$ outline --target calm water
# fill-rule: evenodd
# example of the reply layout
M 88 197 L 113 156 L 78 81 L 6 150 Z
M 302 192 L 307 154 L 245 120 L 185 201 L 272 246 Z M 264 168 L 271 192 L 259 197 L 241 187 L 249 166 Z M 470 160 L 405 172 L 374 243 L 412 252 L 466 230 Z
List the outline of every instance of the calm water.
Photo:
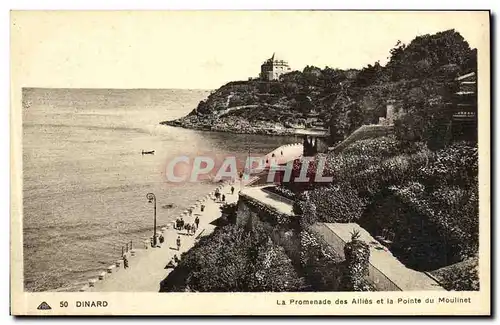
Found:
M 223 154 L 234 154 L 243 159 L 246 155 L 249 146 L 253 154 L 265 154 L 281 144 L 297 142 L 295 138 L 240 135 L 195 131 L 158 125 L 160 121 L 184 116 L 208 95 L 208 91 L 192 90 L 112 90 L 64 89 L 24 89 L 23 101 L 31 105 L 23 110 L 23 182 L 24 262 L 25 290 L 40 291 L 64 288 L 76 289 L 87 279 L 105 268 L 120 256 L 122 245 L 131 240 L 138 243 L 152 233 L 153 211 L 145 196 L 149 191 L 157 195 L 158 225 L 165 224 L 215 187 L 210 182 L 177 184 L 168 183 L 164 175 L 165 164 L 172 156 L 212 152 Z M 156 150 L 156 155 L 141 156 L 141 150 Z M 165 209 L 161 206 L 174 203 L 174 209 Z

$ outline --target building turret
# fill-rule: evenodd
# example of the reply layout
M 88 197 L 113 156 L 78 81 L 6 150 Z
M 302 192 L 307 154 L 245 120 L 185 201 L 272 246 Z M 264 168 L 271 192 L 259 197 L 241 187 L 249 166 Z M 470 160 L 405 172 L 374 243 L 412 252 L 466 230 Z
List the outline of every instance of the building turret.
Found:
M 279 80 L 280 76 L 291 71 L 287 61 L 279 58 L 273 52 L 273 55 L 261 65 L 261 69 L 260 78 L 263 80 L 268 81 Z

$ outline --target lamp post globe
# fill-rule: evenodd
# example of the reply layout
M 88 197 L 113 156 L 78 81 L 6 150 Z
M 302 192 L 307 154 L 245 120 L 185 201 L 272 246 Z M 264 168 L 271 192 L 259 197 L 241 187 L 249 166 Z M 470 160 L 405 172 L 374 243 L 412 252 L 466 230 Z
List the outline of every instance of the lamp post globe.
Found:
M 153 237 L 153 247 L 156 247 L 157 244 L 156 239 L 156 197 L 153 193 L 149 193 L 146 195 L 146 199 L 147 197 L 149 203 L 153 203 L 154 205 L 154 220 Z

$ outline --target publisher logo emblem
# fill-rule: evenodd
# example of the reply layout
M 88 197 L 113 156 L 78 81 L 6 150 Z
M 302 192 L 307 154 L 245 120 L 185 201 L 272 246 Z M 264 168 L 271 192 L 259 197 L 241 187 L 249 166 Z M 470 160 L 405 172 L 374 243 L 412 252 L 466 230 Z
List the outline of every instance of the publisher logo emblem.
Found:
M 52 309 L 48 303 L 47 304 L 44 300 L 37 308 L 39 310 L 50 310 Z

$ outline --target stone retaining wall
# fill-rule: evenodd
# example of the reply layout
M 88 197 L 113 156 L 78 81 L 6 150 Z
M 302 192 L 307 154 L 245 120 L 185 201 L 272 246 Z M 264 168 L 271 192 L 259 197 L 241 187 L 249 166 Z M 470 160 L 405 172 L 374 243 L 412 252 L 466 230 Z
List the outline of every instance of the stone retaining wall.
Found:
M 297 217 L 279 214 L 272 208 L 244 194 L 240 193 L 237 212 L 237 224 L 243 226 L 248 223 L 263 225 L 269 232 L 273 241 L 284 248 L 287 254 L 295 265 L 301 268 L 306 278 L 311 277 L 315 286 L 314 290 L 336 291 L 342 290 L 345 270 L 344 241 L 334 235 L 330 230 L 326 233 L 331 236 L 326 239 L 320 224 L 304 227 L 300 226 Z M 396 286 L 384 275 L 371 267 L 369 275 L 366 280 L 377 285 L 370 288 L 386 291 L 397 291 L 401 289 Z M 318 277 L 328 278 L 324 283 Z

